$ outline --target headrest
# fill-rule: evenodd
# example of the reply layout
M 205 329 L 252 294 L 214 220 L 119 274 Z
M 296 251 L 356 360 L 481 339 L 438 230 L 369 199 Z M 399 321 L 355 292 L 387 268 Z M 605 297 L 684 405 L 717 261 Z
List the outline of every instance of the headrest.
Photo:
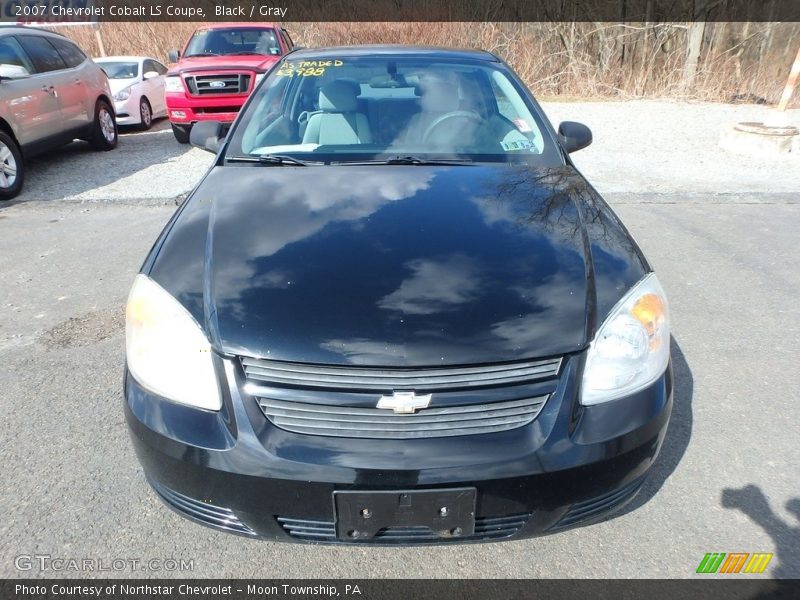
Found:
M 319 108 L 324 111 L 331 112 L 355 112 L 357 109 L 357 97 L 360 91 L 360 87 L 353 82 L 342 80 L 334 80 L 321 87 L 319 95 Z
M 423 111 L 430 112 L 451 112 L 459 109 L 459 104 L 458 86 L 456 83 L 437 76 L 433 77 L 427 77 L 423 76 L 420 81 L 419 86 L 419 94 L 421 97 L 421 106 Z

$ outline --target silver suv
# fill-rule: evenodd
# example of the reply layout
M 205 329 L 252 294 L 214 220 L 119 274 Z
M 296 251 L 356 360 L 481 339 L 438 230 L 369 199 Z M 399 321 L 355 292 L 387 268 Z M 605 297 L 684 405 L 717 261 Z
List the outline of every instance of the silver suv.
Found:
M 22 187 L 25 173 L 24 160 L 35 154 L 70 142 L 77 138 L 87 140 L 96 150 L 111 150 L 117 146 L 117 129 L 110 88 L 106 75 L 78 46 L 63 36 L 55 33 L 24 27 L 0 27 L 0 200 L 7 200 L 17 195 Z

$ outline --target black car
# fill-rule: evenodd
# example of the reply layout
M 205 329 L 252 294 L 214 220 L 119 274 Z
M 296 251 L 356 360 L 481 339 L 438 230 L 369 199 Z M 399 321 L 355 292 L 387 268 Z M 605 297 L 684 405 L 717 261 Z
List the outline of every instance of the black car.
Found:
M 616 216 L 572 164 L 568 155 L 592 141 L 587 127 L 568 121 L 555 132 L 534 99 L 507 65 L 490 53 L 411 47 L 375 46 L 294 51 L 282 58 L 251 97 L 225 139 L 220 124 L 200 122 L 192 132 L 192 143 L 216 152 L 214 165 L 164 229 L 136 278 L 127 307 L 125 409 L 137 455 L 154 490 L 173 509 L 197 522 L 247 536 L 311 542 L 394 544 L 495 540 L 544 534 L 602 519 L 634 497 L 657 457 L 673 406 L 668 307 L 663 290 L 639 248 Z

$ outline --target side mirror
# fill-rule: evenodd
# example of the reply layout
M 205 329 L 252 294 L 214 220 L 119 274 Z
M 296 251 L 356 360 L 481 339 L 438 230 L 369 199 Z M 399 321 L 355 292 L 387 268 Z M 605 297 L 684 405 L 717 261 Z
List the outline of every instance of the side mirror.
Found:
M 224 126 L 221 122 L 215 121 L 199 121 L 193 125 L 190 134 L 190 141 L 191 145 L 216 154 L 225 136 L 223 134 Z
M 565 150 L 569 153 L 573 153 L 586 147 L 592 143 L 592 135 L 591 131 L 586 125 L 576 122 L 565 121 L 560 124 L 558 131 L 561 142 Z
M 0 79 L 21 79 L 30 77 L 29 71 L 24 67 L 18 65 L 4 64 L 0 64 Z
M 146 80 L 157 78 L 159 75 L 159 73 L 155 71 L 148 71 L 143 74 L 143 79 Z
M 179 58 L 180 58 L 180 51 L 179 51 L 175 49 L 170 49 L 167 54 L 169 62 L 172 63 L 178 62 Z

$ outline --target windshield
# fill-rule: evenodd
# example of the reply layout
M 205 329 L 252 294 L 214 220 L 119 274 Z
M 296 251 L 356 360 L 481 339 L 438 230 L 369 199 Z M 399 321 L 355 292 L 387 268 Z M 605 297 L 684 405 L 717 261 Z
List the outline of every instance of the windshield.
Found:
M 184 57 L 198 56 L 233 55 L 239 54 L 244 55 L 250 54 L 257 55 L 280 55 L 281 51 L 277 36 L 273 29 L 246 27 L 237 27 L 233 28 L 220 28 L 199 30 L 194 33 L 186 48 Z
M 139 70 L 139 66 L 137 62 L 97 62 L 106 73 L 109 79 L 132 79 L 138 77 Z
M 397 157 L 422 161 L 444 157 L 477 161 L 505 162 L 522 160 L 539 164 L 561 164 L 561 157 L 537 110 L 522 88 L 502 64 L 485 61 L 386 56 L 315 60 L 283 60 L 258 89 L 232 135 L 227 156 L 291 155 L 305 160 L 334 162 Z

